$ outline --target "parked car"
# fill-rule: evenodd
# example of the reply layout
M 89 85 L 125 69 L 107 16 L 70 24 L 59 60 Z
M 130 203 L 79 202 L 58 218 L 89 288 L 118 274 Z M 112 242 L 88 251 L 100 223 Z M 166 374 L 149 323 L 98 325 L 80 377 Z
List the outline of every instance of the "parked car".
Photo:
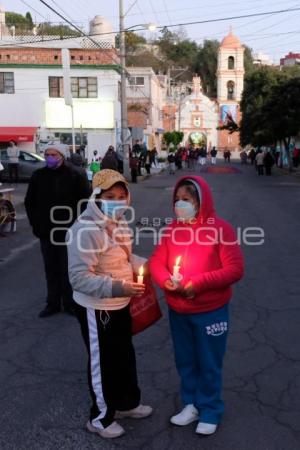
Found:
M 29 180 L 33 172 L 37 169 L 41 168 L 45 166 L 45 158 L 37 154 L 21 150 L 20 149 L 19 166 L 19 180 Z M 0 149 L 0 160 L 4 168 L 4 170 L 0 172 L 0 180 L 4 181 L 9 179 L 8 168 L 8 157 L 6 149 Z

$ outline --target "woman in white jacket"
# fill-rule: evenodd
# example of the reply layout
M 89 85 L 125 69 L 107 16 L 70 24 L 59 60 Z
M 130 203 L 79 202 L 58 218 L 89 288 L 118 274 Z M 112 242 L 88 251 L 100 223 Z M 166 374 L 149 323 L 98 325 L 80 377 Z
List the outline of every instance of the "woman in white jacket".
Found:
M 152 407 L 140 405 L 140 390 L 138 386 L 135 356 L 131 334 L 131 318 L 129 309 L 130 297 L 144 293 L 144 285 L 133 282 L 133 274 L 146 260 L 132 254 L 129 229 L 123 215 L 130 202 L 130 196 L 127 182 L 123 176 L 115 171 L 107 169 L 99 172 L 93 177 L 93 194 L 86 209 L 69 231 L 67 237 L 70 281 L 74 291 L 74 299 L 76 303 L 76 314 L 81 326 L 82 335 L 89 355 L 88 373 L 89 385 L 92 401 L 90 419 L 87 424 L 88 431 L 96 433 L 105 438 L 114 438 L 122 435 L 125 431 L 114 419 L 123 417 L 142 418 L 149 416 L 152 412 Z

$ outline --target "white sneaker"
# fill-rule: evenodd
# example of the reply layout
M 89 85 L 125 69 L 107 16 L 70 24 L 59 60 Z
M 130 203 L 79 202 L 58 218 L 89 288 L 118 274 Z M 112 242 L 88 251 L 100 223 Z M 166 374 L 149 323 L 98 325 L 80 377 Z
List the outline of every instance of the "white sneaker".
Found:
M 212 424 L 201 422 L 199 422 L 197 428 L 196 427 L 196 432 L 197 434 L 208 435 L 214 434 L 217 428 L 217 424 Z
M 185 406 L 181 412 L 176 415 L 175 415 L 170 418 L 170 422 L 175 425 L 182 426 L 188 425 L 189 424 L 195 421 L 199 420 L 199 414 L 197 409 L 191 404 Z
M 151 415 L 154 409 L 150 406 L 144 405 L 140 405 L 133 409 L 126 411 L 116 411 L 115 415 L 115 419 L 129 418 L 140 419 L 145 418 Z
M 87 430 L 92 433 L 96 433 L 100 435 L 101 437 L 109 439 L 111 438 L 115 438 L 119 437 L 125 433 L 125 430 L 115 421 L 110 425 L 107 427 L 103 429 L 98 428 L 92 425 L 93 424 L 89 421 L 87 424 Z

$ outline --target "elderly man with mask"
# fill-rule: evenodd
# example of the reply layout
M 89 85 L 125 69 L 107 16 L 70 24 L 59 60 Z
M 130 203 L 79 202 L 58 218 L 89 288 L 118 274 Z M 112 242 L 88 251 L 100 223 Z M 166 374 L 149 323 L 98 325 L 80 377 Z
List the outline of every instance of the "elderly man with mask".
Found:
M 47 317 L 60 312 L 62 307 L 65 313 L 73 314 L 73 299 L 72 290 L 68 276 L 67 251 L 65 241 L 65 237 L 69 227 L 74 223 L 84 204 L 83 200 L 87 200 L 90 195 L 90 188 L 86 177 L 66 162 L 67 154 L 65 144 L 48 144 L 44 151 L 47 166 L 34 172 L 30 181 L 25 199 L 26 211 L 35 236 L 39 238 L 42 255 L 44 262 L 47 286 L 47 303 L 45 308 L 40 312 L 39 317 Z

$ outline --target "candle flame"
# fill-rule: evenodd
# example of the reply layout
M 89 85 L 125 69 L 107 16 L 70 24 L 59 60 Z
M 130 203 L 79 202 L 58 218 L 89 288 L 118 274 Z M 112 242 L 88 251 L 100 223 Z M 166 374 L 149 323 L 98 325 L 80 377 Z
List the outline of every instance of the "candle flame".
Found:
M 177 256 L 176 262 L 176 266 L 179 266 L 181 261 L 181 256 L 179 256 L 178 258 Z
M 143 276 L 144 272 L 144 268 L 142 265 L 139 270 L 139 275 L 142 276 Z

